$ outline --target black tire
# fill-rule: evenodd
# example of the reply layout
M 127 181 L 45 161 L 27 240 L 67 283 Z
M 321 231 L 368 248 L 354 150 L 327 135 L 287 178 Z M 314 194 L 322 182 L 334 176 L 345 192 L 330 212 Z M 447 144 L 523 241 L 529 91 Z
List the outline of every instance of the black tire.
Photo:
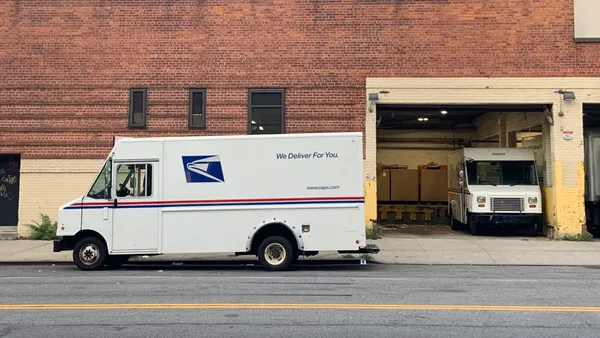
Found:
M 470 231 L 473 236 L 478 236 L 482 234 L 482 231 L 481 226 L 474 222 L 472 217 L 469 215 L 468 214 L 468 219 L 469 227 Z
M 449 217 L 449 221 L 451 229 L 455 231 L 461 230 L 461 225 L 454 219 L 452 214 L 450 214 Z
M 87 237 L 78 241 L 74 247 L 73 252 L 73 261 L 78 268 L 85 271 L 98 270 L 103 266 L 108 256 L 105 243 L 100 239 L 96 237 Z M 89 256 L 89 260 L 85 258 Z
M 106 260 L 105 262 L 106 266 L 110 269 L 115 269 L 121 266 L 126 263 L 127 263 L 130 257 L 129 255 L 109 255 Z
M 272 236 L 265 239 L 259 246 L 257 255 L 260 263 L 266 270 L 273 271 L 280 271 L 288 269 L 295 259 L 295 250 L 289 241 L 283 237 L 277 236 Z M 283 258 L 276 264 L 273 263 L 277 258 L 277 252 L 283 254 Z M 272 259 L 268 259 L 267 256 L 272 257 Z M 267 250 L 269 250 L 270 254 L 267 254 Z
M 530 237 L 537 237 L 538 231 L 538 226 L 535 222 L 534 224 L 530 225 L 526 231 L 525 232 L 525 236 Z

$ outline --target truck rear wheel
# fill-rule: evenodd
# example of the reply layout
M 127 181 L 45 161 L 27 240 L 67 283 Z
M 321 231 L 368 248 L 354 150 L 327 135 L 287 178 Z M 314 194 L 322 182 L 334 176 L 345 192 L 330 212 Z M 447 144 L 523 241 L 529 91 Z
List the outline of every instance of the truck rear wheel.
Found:
M 96 237 L 86 237 L 77 242 L 73 250 L 73 261 L 78 268 L 85 271 L 96 270 L 102 267 L 104 264 L 108 255 L 106 246 L 102 240 Z
M 258 258 L 262 266 L 266 269 L 272 271 L 278 271 L 288 269 L 293 262 L 295 258 L 294 250 L 290 242 L 283 237 L 277 236 L 272 236 L 265 239 L 260 245 L 258 249 Z
M 452 214 L 449 214 L 449 220 L 450 226 L 453 231 L 456 231 L 461 230 L 461 226 L 458 221 L 454 218 Z

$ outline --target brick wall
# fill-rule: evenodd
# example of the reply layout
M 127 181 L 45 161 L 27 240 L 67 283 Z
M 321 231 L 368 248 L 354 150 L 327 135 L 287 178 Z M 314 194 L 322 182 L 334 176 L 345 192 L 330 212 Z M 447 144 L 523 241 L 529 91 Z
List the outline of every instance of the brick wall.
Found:
M 573 1 L 527 0 L 389 0 L 313 1 L 287 0 L 251 1 L 227 0 L 129 1 L 5 0 L 0 5 L 0 152 L 22 152 L 24 158 L 100 158 L 105 156 L 115 135 L 166 135 L 246 133 L 247 109 L 247 87 L 283 87 L 287 89 L 287 132 L 364 131 L 364 86 L 366 77 L 497 77 L 600 76 L 600 44 L 574 44 L 573 39 Z M 148 128 L 144 131 L 127 131 L 128 89 L 132 87 L 149 87 Z M 207 87 L 207 129 L 187 130 L 187 94 L 190 87 Z

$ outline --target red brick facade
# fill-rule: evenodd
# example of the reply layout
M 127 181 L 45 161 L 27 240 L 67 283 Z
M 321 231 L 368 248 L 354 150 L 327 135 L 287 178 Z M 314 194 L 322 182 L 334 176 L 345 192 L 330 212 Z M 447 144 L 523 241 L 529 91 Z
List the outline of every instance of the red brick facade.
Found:
M 113 135 L 140 135 L 247 134 L 247 88 L 286 88 L 286 132 L 364 131 L 365 83 L 366 77 L 563 76 L 600 76 L 600 43 L 575 43 L 573 35 L 573 2 L 544 0 L 327 0 L 118 0 L 55 1 L 43 0 L 5 0 L 0 3 L 0 152 L 22 153 L 24 158 L 103 158 L 111 145 Z M 143 131 L 127 129 L 129 88 L 148 88 L 148 127 Z M 207 88 L 206 130 L 188 130 L 188 88 Z

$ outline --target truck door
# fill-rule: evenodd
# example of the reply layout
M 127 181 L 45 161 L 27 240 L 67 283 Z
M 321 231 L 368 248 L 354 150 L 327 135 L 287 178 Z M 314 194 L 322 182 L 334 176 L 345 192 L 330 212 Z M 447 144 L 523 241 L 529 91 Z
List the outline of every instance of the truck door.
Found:
M 459 185 L 460 190 L 459 207 L 460 210 L 459 217 L 460 222 L 465 223 L 467 222 L 467 202 L 466 196 L 468 193 L 466 188 L 467 184 L 467 175 L 465 162 L 461 161 L 459 165 L 459 173 L 461 173 L 459 179 L 463 183 Z
M 114 190 L 112 236 L 112 251 L 158 251 L 159 224 L 159 208 L 158 204 L 160 195 L 158 180 L 158 161 L 128 163 L 120 162 L 114 164 Z

